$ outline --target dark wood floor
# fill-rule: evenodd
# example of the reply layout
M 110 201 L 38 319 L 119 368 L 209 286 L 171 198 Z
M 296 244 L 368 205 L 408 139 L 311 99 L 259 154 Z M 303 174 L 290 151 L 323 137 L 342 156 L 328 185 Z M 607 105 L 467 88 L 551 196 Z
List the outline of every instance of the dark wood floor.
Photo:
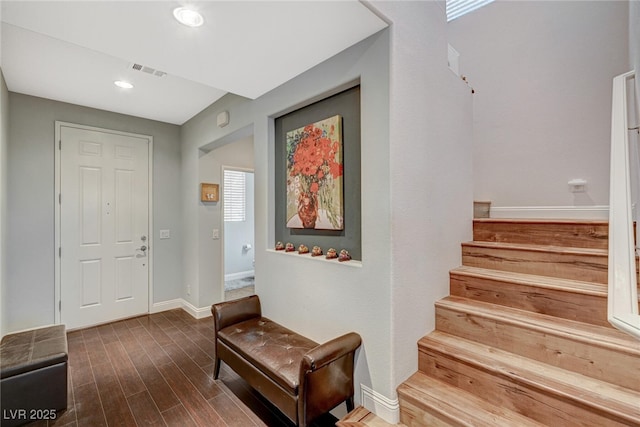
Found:
M 224 364 L 218 381 L 213 379 L 213 324 L 211 318 L 196 320 L 182 310 L 173 310 L 68 333 L 69 355 L 69 408 L 48 425 L 63 426 L 232 426 L 244 427 L 263 426 L 292 426 L 285 416 L 265 400 Z M 314 427 L 335 426 L 336 418 L 328 414 L 315 422 Z M 47 421 L 30 423 L 30 426 L 46 426 Z

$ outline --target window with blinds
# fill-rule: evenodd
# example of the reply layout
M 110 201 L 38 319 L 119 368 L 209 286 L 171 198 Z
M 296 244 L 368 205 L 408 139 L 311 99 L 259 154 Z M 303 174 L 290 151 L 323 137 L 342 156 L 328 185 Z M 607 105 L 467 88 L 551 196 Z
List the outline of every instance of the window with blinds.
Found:
M 224 172 L 223 185 L 224 221 L 246 221 L 246 174 L 240 171 L 226 170 Z
M 446 5 L 447 23 L 455 19 L 475 10 L 488 4 L 493 2 L 495 0 L 446 0 Z

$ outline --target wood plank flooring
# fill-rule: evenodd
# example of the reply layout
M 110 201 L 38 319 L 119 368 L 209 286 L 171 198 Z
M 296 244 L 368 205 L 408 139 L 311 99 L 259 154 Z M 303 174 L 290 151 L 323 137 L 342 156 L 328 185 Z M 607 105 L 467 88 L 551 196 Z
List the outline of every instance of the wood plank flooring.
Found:
M 68 333 L 69 355 L 69 382 L 68 409 L 58 415 L 56 420 L 31 423 L 30 426 L 171 426 L 292 427 L 292 423 L 224 364 L 219 380 L 213 380 L 213 322 L 211 318 L 197 320 L 179 309 L 144 316 Z M 314 427 L 335 426 L 336 418 L 328 414 L 315 421 Z
M 225 290 L 224 295 L 224 301 L 228 301 L 241 298 L 246 296 L 255 295 L 255 288 L 254 284 L 249 286 L 242 287 L 235 289 Z

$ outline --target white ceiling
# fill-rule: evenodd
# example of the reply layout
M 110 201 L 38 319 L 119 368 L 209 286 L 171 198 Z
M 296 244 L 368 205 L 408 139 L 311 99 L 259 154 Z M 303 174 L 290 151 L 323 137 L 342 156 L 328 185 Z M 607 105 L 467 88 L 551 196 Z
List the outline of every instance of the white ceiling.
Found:
M 182 124 L 228 92 L 254 99 L 384 28 L 388 25 L 357 0 L 325 1 L 302 0 L 294 1 L 122 1 L 1 1 L 2 22 L 0 64 L 10 91 L 177 124 Z M 179 6 L 190 6 L 204 15 L 205 25 L 197 28 L 186 27 L 174 20 L 172 10 Z M 132 69 L 134 62 L 167 73 L 161 77 Z M 113 85 L 114 80 L 127 80 L 134 84 L 134 89 L 124 90 Z

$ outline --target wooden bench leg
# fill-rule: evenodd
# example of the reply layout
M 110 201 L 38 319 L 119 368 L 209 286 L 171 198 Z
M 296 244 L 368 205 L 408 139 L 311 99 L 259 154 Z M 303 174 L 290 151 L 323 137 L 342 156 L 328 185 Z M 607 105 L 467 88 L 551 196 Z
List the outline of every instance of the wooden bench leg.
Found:
M 347 408 L 347 412 L 350 412 L 354 410 L 354 397 L 352 396 L 348 398 L 347 397 L 346 403 L 345 401 Z
M 221 359 L 217 357 L 215 357 L 214 360 L 214 380 L 217 380 L 219 376 L 220 369 L 221 363 Z

